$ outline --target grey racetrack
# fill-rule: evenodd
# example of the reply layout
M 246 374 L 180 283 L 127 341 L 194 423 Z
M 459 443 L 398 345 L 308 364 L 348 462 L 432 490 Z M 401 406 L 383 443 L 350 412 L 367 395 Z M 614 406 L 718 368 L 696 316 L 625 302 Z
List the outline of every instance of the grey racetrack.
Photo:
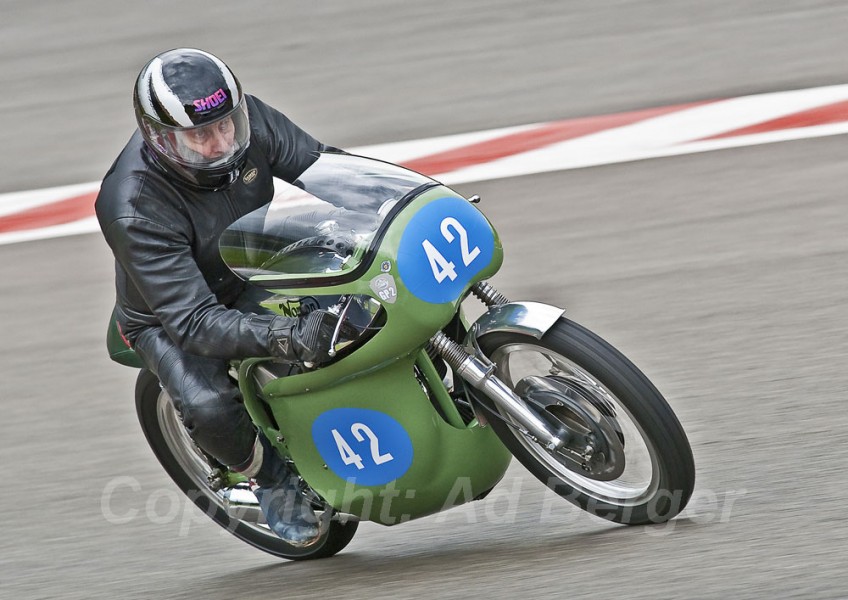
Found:
M 848 452 L 848 234 L 848 137 L 837 136 L 462 185 L 458 191 L 482 195 L 481 207 L 498 227 L 506 249 L 506 264 L 493 282 L 509 296 L 564 305 L 572 318 L 607 338 L 638 364 L 667 396 L 692 441 L 698 475 L 693 503 L 681 517 L 663 526 L 627 528 L 591 518 L 551 495 L 516 464 L 488 500 L 390 529 L 364 523 L 350 546 L 333 559 L 303 563 L 281 562 L 230 537 L 185 504 L 147 447 L 133 413 L 133 370 L 108 362 L 102 338 L 113 299 L 111 257 L 97 234 L 0 246 L 0 408 L 0 449 L 6 478 L 0 514 L 0 596 L 11 598 L 477 598 L 836 598 L 848 596 L 846 503 Z M 848 82 L 848 6 L 839 1 L 506 1 L 210 2 L 206 3 L 0 0 L 0 166 L 0 192 L 99 180 L 132 131 L 131 86 L 137 71 L 151 55 L 173 46 L 194 45 L 216 52 L 236 71 L 246 89 L 278 107 L 325 142 L 347 147 L 755 93 Z

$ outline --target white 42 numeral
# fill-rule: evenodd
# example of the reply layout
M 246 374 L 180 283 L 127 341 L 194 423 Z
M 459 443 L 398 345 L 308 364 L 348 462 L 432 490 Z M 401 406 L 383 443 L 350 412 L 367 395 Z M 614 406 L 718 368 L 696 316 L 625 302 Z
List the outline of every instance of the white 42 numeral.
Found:
M 440 227 L 442 235 L 449 243 L 453 242 L 455 238 L 450 229 L 453 228 L 460 237 L 460 243 L 462 259 L 465 266 L 469 266 L 480 253 L 480 249 L 476 246 L 469 251 L 468 234 L 464 227 L 453 217 L 447 217 L 442 222 Z
M 476 245 L 473 249 L 469 249 L 468 235 L 466 230 L 454 217 L 447 217 L 441 221 L 440 230 L 446 242 L 451 243 L 456 239 L 455 232 L 459 237 L 461 256 L 464 266 L 468 266 L 480 255 L 480 249 Z M 422 245 L 431 267 L 433 275 L 437 283 L 441 283 L 448 277 L 452 282 L 457 276 L 454 263 L 446 259 L 433 245 L 428 239 L 423 239 Z
M 376 465 L 380 465 L 394 459 L 390 453 L 381 454 L 379 450 L 379 442 L 377 437 L 367 425 L 360 423 L 355 423 L 351 425 L 351 432 L 358 442 L 363 442 L 367 436 L 370 442 L 371 458 Z M 360 470 L 365 468 L 361 456 L 354 451 L 337 429 L 332 429 L 332 434 L 337 446 L 341 459 L 345 465 L 355 465 Z
M 457 276 L 454 263 L 447 260 L 432 244 L 428 239 L 422 241 L 422 245 L 429 261 L 432 271 L 434 277 L 438 283 L 442 283 L 447 276 L 451 281 L 455 280 Z

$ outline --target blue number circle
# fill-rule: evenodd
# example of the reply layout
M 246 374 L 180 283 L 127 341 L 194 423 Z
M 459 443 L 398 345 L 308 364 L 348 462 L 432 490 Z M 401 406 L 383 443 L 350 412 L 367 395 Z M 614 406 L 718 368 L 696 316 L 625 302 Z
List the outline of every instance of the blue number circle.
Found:
M 494 252 L 494 232 L 485 217 L 466 200 L 455 197 L 445 197 L 431 202 L 413 216 L 403 233 L 398 250 L 398 271 L 405 286 L 413 295 L 429 303 L 439 304 L 456 300 L 473 278 L 490 263 Z
M 312 426 L 312 438 L 321 456 L 329 468 L 341 478 L 356 484 L 368 486 L 383 485 L 403 476 L 411 465 L 413 458 L 413 446 L 409 435 L 400 423 L 385 413 L 367 409 L 351 408 L 337 408 L 323 413 L 316 418 Z

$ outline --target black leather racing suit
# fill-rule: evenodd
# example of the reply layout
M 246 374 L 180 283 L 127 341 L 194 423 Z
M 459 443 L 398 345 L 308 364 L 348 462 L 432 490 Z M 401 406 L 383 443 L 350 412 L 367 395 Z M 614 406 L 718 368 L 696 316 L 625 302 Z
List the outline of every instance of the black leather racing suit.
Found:
M 241 467 L 251 460 L 256 435 L 239 399 L 238 391 L 227 378 L 227 359 L 269 355 L 279 330 L 291 326 L 291 319 L 248 311 L 257 306 L 245 292 L 247 286 L 226 267 L 218 252 L 218 235 L 236 219 L 269 202 L 273 196 L 273 176 L 292 183 L 317 157 L 317 152 L 336 149 L 321 144 L 276 110 L 248 94 L 247 103 L 251 134 L 246 163 L 237 181 L 222 191 L 206 191 L 192 188 L 161 168 L 138 132 L 134 134 L 104 178 L 95 206 L 101 229 L 116 258 L 116 318 L 122 334 L 169 393 L 189 432 L 201 447 L 224 464 Z

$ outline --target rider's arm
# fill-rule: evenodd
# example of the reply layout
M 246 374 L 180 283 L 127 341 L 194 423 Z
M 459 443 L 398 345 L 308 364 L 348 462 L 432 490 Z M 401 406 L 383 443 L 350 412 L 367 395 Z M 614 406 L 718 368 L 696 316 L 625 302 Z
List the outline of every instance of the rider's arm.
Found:
M 192 255 L 190 243 L 180 231 L 145 218 L 134 216 L 115 219 L 104 233 L 116 257 L 150 310 L 177 345 L 185 351 L 193 354 L 222 358 L 268 355 L 273 315 L 257 315 L 226 308 L 209 288 Z M 281 329 L 282 323 L 277 323 L 276 328 Z
M 221 304 L 209 288 L 194 260 L 187 240 L 173 229 L 144 218 L 126 217 L 114 221 L 104 233 L 118 260 L 166 331 L 179 347 L 188 353 L 217 358 L 229 359 L 256 356 L 274 356 L 283 360 L 320 363 L 328 359 L 329 345 L 338 317 L 326 311 L 313 311 L 308 317 L 296 318 L 248 313 L 228 308 Z

